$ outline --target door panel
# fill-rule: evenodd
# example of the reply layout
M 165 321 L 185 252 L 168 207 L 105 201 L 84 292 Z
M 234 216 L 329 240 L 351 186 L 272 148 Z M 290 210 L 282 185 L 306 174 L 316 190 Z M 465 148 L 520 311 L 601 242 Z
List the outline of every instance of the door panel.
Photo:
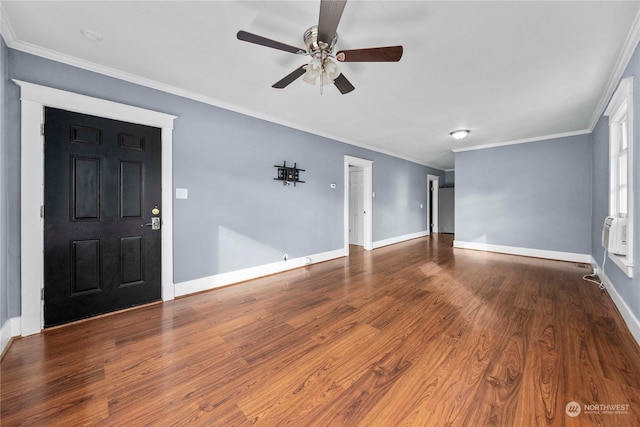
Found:
M 71 159 L 72 167 L 71 173 L 73 185 L 72 190 L 72 220 L 99 220 L 99 212 L 100 164 L 100 158 L 78 158 L 73 155 Z
M 145 244 L 143 236 L 136 236 L 132 237 L 124 237 L 120 239 L 121 248 L 120 252 L 121 276 L 121 281 L 120 286 L 127 286 L 144 283 L 144 267 L 143 263 L 144 257 L 143 249 Z
M 47 108 L 45 112 L 46 133 L 45 138 L 45 215 L 44 223 L 45 326 L 51 326 L 158 300 L 161 296 L 160 268 L 161 246 L 160 231 L 144 226 L 151 221 L 153 208 L 161 209 L 161 152 L 160 129 L 54 109 Z
M 143 164 L 139 162 L 129 162 L 121 161 L 120 166 L 120 203 L 121 209 L 120 218 L 142 218 L 143 198 Z
M 84 293 L 101 290 L 100 263 L 100 240 L 92 239 L 93 240 L 75 241 L 71 242 L 71 294 L 72 296 Z

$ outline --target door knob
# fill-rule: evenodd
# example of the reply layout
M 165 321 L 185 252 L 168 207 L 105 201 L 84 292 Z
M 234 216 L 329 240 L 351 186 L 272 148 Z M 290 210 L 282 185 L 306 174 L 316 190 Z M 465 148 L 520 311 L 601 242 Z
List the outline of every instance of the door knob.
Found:
M 151 223 L 148 223 L 141 226 L 149 226 L 153 229 L 151 230 L 158 230 L 161 228 L 160 217 L 152 217 L 151 219 Z

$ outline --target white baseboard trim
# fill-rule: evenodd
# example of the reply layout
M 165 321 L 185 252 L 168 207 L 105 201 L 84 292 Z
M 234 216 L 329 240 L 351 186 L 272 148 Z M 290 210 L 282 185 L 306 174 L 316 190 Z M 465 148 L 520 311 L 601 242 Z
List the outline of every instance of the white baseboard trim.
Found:
M 615 287 L 606 275 L 603 273 L 601 277 L 608 292 L 623 318 L 635 340 L 640 346 L 640 321 L 635 316 L 629 307 L 617 291 Z
M 340 249 L 293 259 L 248 268 L 192 280 L 178 283 L 175 284 L 175 296 L 177 297 L 221 287 L 240 282 L 281 272 L 301 267 L 307 265 L 326 261 L 337 258 L 344 257 L 345 253 L 344 247 Z M 308 258 L 311 262 L 306 262 Z
M 375 249 L 386 246 L 398 243 L 417 238 L 422 237 L 429 235 L 426 230 L 420 232 L 408 234 L 387 239 L 377 241 L 373 242 L 373 249 Z
M 606 288 L 608 293 L 619 311 L 636 342 L 640 345 L 640 321 L 633 313 L 629 307 L 620 295 L 611 281 L 603 271 L 601 267 L 592 256 L 591 264 L 594 270 L 601 279 Z
M 14 317 L 6 320 L 2 326 L 0 333 L 0 354 L 3 354 L 7 345 L 13 337 L 20 336 L 20 317 Z
M 515 255 L 557 260 L 584 263 L 591 263 L 592 258 L 590 254 L 571 253 L 566 252 L 543 250 L 517 247 L 497 245 L 482 243 L 460 241 L 454 240 L 453 245 L 455 248 L 470 249 L 490 252 L 494 252 Z

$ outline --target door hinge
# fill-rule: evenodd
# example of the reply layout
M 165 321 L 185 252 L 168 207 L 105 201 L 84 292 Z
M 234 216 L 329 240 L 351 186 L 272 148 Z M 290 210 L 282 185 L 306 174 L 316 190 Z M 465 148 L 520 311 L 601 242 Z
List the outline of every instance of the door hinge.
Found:
M 45 217 L 45 207 L 46 206 L 42 205 L 40 207 L 40 217 L 43 218 Z
M 41 123 L 40 129 L 42 137 L 43 136 L 45 135 L 45 124 L 43 123 Z
M 44 301 L 44 299 L 45 289 L 43 288 L 41 288 L 41 300 Z

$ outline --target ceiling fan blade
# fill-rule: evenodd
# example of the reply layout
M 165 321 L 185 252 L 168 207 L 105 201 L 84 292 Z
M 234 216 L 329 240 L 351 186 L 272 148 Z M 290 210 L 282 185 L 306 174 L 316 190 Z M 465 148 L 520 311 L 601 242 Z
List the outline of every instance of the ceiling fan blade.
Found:
M 241 30 L 237 32 L 237 37 L 239 40 L 264 46 L 293 53 L 298 54 L 306 54 L 305 50 L 300 48 L 282 43 L 274 40 Z
M 279 81 L 272 85 L 273 88 L 282 89 L 286 87 L 298 78 L 304 74 L 306 70 L 305 71 L 306 64 L 298 68 L 288 75 Z
M 403 46 L 391 46 L 387 47 L 382 47 L 361 49 L 345 50 L 337 52 L 336 57 L 337 60 L 343 62 L 396 62 L 401 59 L 403 52 Z
M 318 28 L 318 40 L 326 43 L 330 45 L 335 37 L 338 25 L 340 21 L 346 2 L 346 0 L 321 0 Z
M 355 88 L 346 78 L 342 73 L 334 80 L 334 84 L 343 95 L 348 93 L 354 90 Z

